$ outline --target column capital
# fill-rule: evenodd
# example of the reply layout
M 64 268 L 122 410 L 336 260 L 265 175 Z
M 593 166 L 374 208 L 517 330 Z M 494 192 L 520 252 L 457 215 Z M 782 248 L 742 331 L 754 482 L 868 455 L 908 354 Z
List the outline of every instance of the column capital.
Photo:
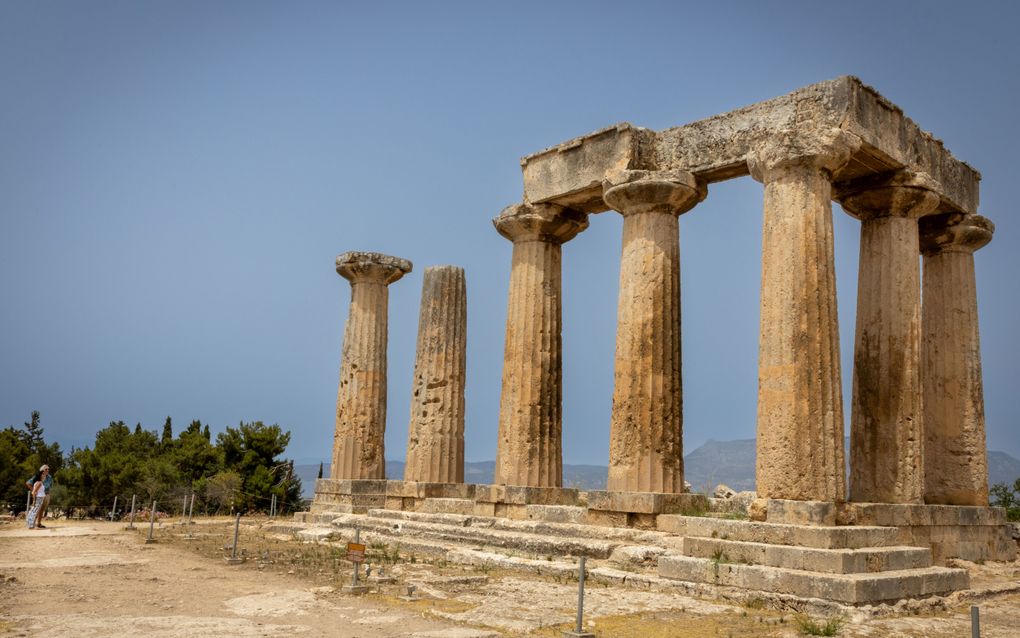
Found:
M 631 170 L 624 170 L 609 171 L 603 180 L 603 198 L 607 205 L 624 215 L 647 212 L 663 212 L 678 215 L 688 211 L 705 198 L 707 190 L 703 184 L 699 184 L 693 174 L 680 170 L 663 171 Z
M 966 215 L 958 212 L 927 217 L 919 222 L 921 253 L 927 256 L 948 252 L 959 252 L 972 253 L 986 245 L 991 241 L 995 228 L 994 224 L 982 215 Z
M 412 263 L 408 260 L 379 253 L 369 252 L 352 251 L 341 254 L 336 259 L 336 269 L 337 273 L 352 283 L 376 283 L 387 285 L 396 281 L 412 270 Z
M 808 170 L 821 172 L 829 177 L 849 162 L 851 156 L 860 148 L 862 141 L 859 137 L 837 128 L 823 131 L 798 132 L 788 132 L 771 139 L 747 156 L 748 168 L 753 179 L 762 183 L 768 183 L 787 174 L 801 172 Z
M 928 174 L 905 171 L 895 171 L 834 185 L 835 197 L 849 214 L 861 220 L 873 219 L 885 217 L 901 217 L 915 219 L 934 213 L 941 203 L 934 180 Z
M 512 242 L 527 241 L 540 241 L 557 244 L 565 243 L 588 227 L 587 214 L 582 212 L 549 203 L 532 204 L 528 203 L 520 203 L 506 207 L 492 222 L 499 234 Z

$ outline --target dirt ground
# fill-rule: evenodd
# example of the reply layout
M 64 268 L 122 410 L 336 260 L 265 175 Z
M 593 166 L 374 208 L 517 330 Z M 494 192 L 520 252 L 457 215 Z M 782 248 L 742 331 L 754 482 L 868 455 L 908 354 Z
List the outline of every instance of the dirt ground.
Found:
M 226 565 L 233 525 L 223 519 L 186 526 L 165 522 L 155 530 L 156 543 L 146 545 L 147 524 L 131 532 L 122 523 L 48 521 L 48 530 L 25 530 L 22 522 L 0 523 L 0 636 L 74 636 L 80 638 L 120 635 L 192 638 L 197 635 L 482 638 L 509 635 L 559 636 L 572 626 L 577 594 L 576 581 L 434 563 L 394 547 L 370 547 L 369 558 L 373 565 L 372 593 L 359 597 L 344 591 L 352 572 L 339 547 L 298 542 L 293 538 L 261 532 L 258 521 L 243 526 L 238 546 L 246 560 L 242 565 Z M 828 618 L 807 619 L 788 613 L 725 604 L 663 592 L 619 588 L 590 583 L 586 595 L 586 627 L 601 637 L 775 636 L 789 638 L 804 635 L 806 621 L 839 625 L 838 636 L 944 637 L 969 635 L 969 602 L 946 611 L 902 614 L 858 622 Z M 982 637 L 1017 637 L 1020 624 L 1020 594 L 1012 593 L 981 600 Z M 1002 583 L 1020 578 L 1020 564 L 976 567 Z M 375 582 L 380 568 L 397 582 Z M 414 584 L 414 595 L 407 597 L 407 584 Z

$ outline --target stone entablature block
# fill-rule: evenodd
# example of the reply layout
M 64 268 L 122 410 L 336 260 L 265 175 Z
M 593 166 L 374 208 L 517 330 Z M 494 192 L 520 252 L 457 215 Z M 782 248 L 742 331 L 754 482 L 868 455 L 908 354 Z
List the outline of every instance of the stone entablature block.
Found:
M 789 94 L 678 127 L 657 132 L 623 123 L 584 135 L 522 158 L 526 202 L 549 202 L 591 213 L 608 210 L 601 193 L 601 178 L 608 172 L 621 169 L 690 171 L 702 182 L 711 183 L 749 174 L 748 160 L 764 147 L 780 140 L 792 147 L 811 148 L 818 140 L 830 138 L 837 132 L 859 141 L 847 162 L 832 174 L 833 182 L 846 182 L 873 175 L 904 170 L 927 174 L 940 200 L 938 212 L 977 213 L 979 172 L 951 155 L 940 140 L 924 131 L 898 108 L 854 76 L 846 76 L 805 87 Z

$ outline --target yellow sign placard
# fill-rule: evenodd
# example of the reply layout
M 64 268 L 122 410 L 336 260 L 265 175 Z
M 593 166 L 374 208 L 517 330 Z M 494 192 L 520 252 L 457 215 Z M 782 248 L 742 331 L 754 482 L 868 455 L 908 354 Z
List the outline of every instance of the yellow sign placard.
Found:
M 347 543 L 347 560 L 352 562 L 359 563 L 364 562 L 366 547 L 366 545 L 357 543 Z

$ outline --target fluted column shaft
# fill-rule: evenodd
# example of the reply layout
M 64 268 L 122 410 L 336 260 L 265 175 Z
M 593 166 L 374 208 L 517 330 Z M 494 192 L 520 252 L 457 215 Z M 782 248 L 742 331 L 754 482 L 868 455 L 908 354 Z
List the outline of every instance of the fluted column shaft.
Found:
M 521 205 L 506 208 L 494 221 L 497 231 L 513 242 L 499 425 L 499 436 L 495 475 L 495 483 L 536 487 L 562 487 L 562 441 L 561 282 L 561 245 L 588 226 L 585 214 L 551 205 Z
M 386 366 L 388 315 L 388 284 L 395 281 L 411 270 L 411 262 L 375 253 L 346 253 L 337 258 L 337 272 L 351 282 L 351 304 L 345 329 L 337 403 L 335 433 L 331 472 L 332 479 L 385 479 L 384 439 L 386 412 L 387 373 Z
M 759 161 L 752 165 L 752 175 L 765 185 L 763 226 L 756 481 L 759 498 L 831 501 L 842 501 L 845 496 L 843 422 L 832 224 L 830 169 L 841 158 L 823 155 L 771 163 Z
M 434 266 L 426 269 L 424 275 L 412 393 L 405 480 L 438 483 L 462 483 L 464 479 L 464 434 L 466 339 L 466 289 L 464 269 L 453 266 Z
M 845 195 L 841 201 L 847 211 L 861 219 L 861 231 L 851 424 L 850 465 L 850 500 L 861 502 L 896 503 L 923 503 L 924 461 L 920 361 L 920 269 L 918 255 L 918 218 L 934 211 L 939 203 L 938 195 L 922 186 L 909 184 L 916 176 L 899 176 L 879 184 L 868 184 Z
M 679 231 L 678 216 L 695 205 L 701 193 L 692 175 L 681 172 L 626 171 L 608 177 L 604 185 L 605 202 L 624 215 L 610 445 L 610 459 L 607 488 L 614 491 L 683 492 L 683 472 Z
M 984 506 L 988 504 L 988 474 L 975 273 L 973 253 L 991 240 L 995 228 L 990 221 L 980 216 L 941 215 L 922 220 L 920 243 L 923 256 L 922 355 L 924 378 L 925 463 L 925 503 Z

